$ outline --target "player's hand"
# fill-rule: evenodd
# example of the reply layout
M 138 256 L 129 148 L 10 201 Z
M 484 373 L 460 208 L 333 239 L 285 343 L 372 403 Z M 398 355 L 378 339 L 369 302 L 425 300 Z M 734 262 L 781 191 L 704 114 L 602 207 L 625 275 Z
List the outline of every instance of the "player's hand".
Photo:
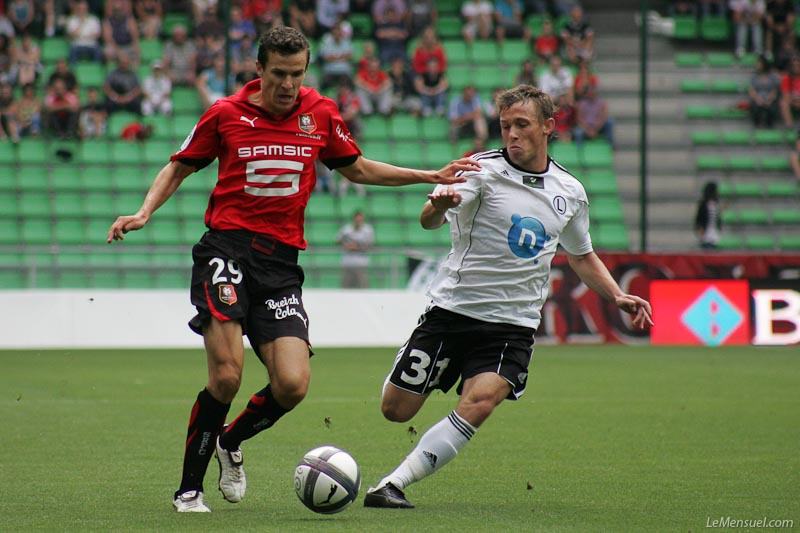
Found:
M 633 325 L 643 330 L 646 325 L 652 326 L 654 324 L 652 318 L 652 309 L 649 302 L 635 295 L 624 294 L 615 298 L 615 303 L 618 308 L 632 315 L 633 315 Z
M 432 206 L 438 211 L 444 211 L 457 206 L 462 202 L 462 196 L 451 186 L 447 186 L 426 196 L 430 201 Z
M 462 158 L 453 161 L 438 171 L 431 173 L 431 183 L 442 184 L 449 184 L 466 182 L 466 178 L 457 175 L 458 172 L 465 171 L 476 171 L 481 168 L 480 164 L 475 160 L 471 158 Z
M 131 231 L 141 229 L 148 222 L 149 218 L 144 215 L 138 213 L 134 215 L 121 216 L 117 218 L 110 228 L 107 237 L 107 243 L 110 243 L 114 240 L 124 240 L 123 235 Z

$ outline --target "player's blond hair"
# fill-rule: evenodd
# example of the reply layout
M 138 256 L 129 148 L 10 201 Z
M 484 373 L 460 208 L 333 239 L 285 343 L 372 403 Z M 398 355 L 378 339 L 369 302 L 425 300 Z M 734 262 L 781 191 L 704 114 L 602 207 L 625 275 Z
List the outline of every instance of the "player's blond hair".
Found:
M 497 96 L 495 100 L 495 104 L 500 112 L 504 111 L 517 104 L 525 104 L 532 101 L 540 123 L 544 124 L 547 119 L 554 117 L 557 108 L 550 96 L 538 88 L 531 85 L 521 84 L 511 89 L 504 91 Z

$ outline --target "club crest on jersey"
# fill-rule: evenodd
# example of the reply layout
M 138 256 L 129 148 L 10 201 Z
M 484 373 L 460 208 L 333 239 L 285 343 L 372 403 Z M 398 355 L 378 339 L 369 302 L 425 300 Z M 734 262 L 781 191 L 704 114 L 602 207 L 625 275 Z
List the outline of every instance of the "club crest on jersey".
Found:
M 539 176 L 524 175 L 522 178 L 522 183 L 525 185 L 535 189 L 544 189 L 544 182 L 543 177 Z
M 311 133 L 317 130 L 317 124 L 314 118 L 313 112 L 308 114 L 303 114 L 299 115 L 298 120 L 299 127 L 302 131 L 306 133 Z
M 230 306 L 234 304 L 238 301 L 238 297 L 235 290 L 235 286 L 228 284 L 219 285 L 219 300 L 224 303 Z

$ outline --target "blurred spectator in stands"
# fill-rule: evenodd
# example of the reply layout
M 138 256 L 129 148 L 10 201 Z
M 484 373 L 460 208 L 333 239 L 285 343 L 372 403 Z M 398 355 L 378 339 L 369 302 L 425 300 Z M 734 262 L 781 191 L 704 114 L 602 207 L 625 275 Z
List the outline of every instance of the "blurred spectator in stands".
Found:
M 60 139 L 70 139 L 77 136 L 77 129 L 80 101 L 77 95 L 68 91 L 66 85 L 62 79 L 56 79 L 50 88 L 45 98 L 44 105 L 45 132 L 48 136 Z
M 246 36 L 255 37 L 257 34 L 255 26 L 252 20 L 244 18 L 242 8 L 235 4 L 230 7 L 230 23 L 228 29 L 228 42 L 232 52 L 237 51 L 241 46 L 242 39 Z
M 106 104 L 109 115 L 119 111 L 126 111 L 138 114 L 141 112 L 142 89 L 137 73 L 132 68 L 132 59 L 126 54 L 120 54 L 117 59 L 117 67 L 107 74 L 103 90 L 106 98 Z
M 334 25 L 347 17 L 349 13 L 349 0 L 318 0 L 316 10 L 316 37 L 321 37 L 326 33 L 330 32 Z
M 773 68 L 778 74 L 782 75 L 788 72 L 790 68 L 792 59 L 798 55 L 798 51 L 793 40 L 786 39 L 782 42 L 780 47 L 775 51 L 772 63 Z M 766 54 L 764 54 L 764 55 L 766 59 Z
M 51 37 L 56 35 L 57 24 L 61 28 L 66 19 L 68 9 L 65 0 L 43 0 L 40 4 L 42 13 L 43 37 Z
M 731 17 L 735 30 L 735 54 L 737 58 L 741 58 L 746 53 L 747 47 L 748 28 L 750 31 L 751 45 L 751 49 L 754 54 L 761 55 L 763 52 L 763 41 L 762 26 L 765 13 L 765 4 L 764 0 L 730 0 Z
M 440 71 L 438 60 L 434 57 L 429 57 L 427 64 L 427 68 L 425 72 L 415 78 L 415 89 L 420 98 L 421 106 L 421 114 L 424 116 L 444 116 L 447 103 L 447 95 L 449 88 L 449 82 L 445 74 Z
M 522 85 L 520 84 L 538 86 L 538 81 L 536 75 L 536 67 L 532 59 L 527 58 L 521 63 L 519 72 L 515 75 L 515 85 Z
M 374 0 L 371 5 L 370 12 L 372 19 L 374 25 L 382 24 L 388 21 L 389 14 L 388 13 L 389 8 L 392 8 L 399 19 L 406 25 L 407 13 L 407 8 L 405 0 Z
M 379 58 L 382 66 L 389 66 L 394 59 L 399 57 L 405 60 L 407 59 L 406 47 L 409 34 L 401 13 L 398 12 L 393 5 L 389 4 L 386 8 L 385 14 L 381 22 L 375 23 L 374 28 L 375 39 L 377 44 Z
M 203 71 L 198 77 L 197 84 L 197 89 L 203 106 L 205 109 L 219 99 L 224 97 L 231 93 L 234 82 L 233 76 L 231 76 L 226 88 L 225 67 L 225 56 L 219 53 L 213 60 L 213 66 Z
M 756 70 L 749 83 L 748 92 L 751 118 L 756 128 L 772 128 L 779 114 L 779 102 L 781 79 L 770 67 L 769 61 L 763 56 L 759 56 L 756 62 Z
M 717 17 L 722 17 L 726 15 L 726 0 L 700 0 L 701 12 L 703 17 L 708 17 L 712 16 Z
M 561 34 L 561 39 L 565 46 L 565 51 L 570 62 L 577 64 L 580 59 L 591 59 L 594 53 L 594 31 L 584 15 L 583 9 L 579 6 L 574 6 L 570 12 L 570 19 L 563 28 Z
M 0 8 L 0 35 L 5 36 L 9 38 L 14 38 L 16 34 L 13 24 L 6 15 L 6 11 Z
M 503 87 L 495 87 L 492 91 L 490 100 L 485 103 L 484 110 L 484 114 L 486 119 L 488 136 L 489 139 L 497 140 L 501 139 L 502 135 L 500 124 L 499 108 L 497 106 L 496 101 L 497 97 L 506 89 Z
M 224 40 L 226 30 L 218 15 L 217 3 L 211 3 L 206 9 L 202 17 L 195 27 L 195 35 L 199 38 L 204 39 L 208 37 L 212 37 L 216 40 Z
M 436 27 L 438 23 L 438 13 L 435 0 L 409 0 L 408 5 L 409 37 L 412 39 L 420 36 L 427 27 Z
M 418 75 L 422 74 L 427 69 L 427 62 L 430 57 L 434 57 L 438 60 L 439 68 L 442 73 L 447 69 L 447 62 L 446 51 L 438 39 L 434 27 L 427 27 L 422 33 L 418 45 L 414 51 L 412 65 L 414 72 Z
M 22 96 L 17 103 L 17 118 L 18 132 L 20 137 L 38 137 L 42 131 L 42 108 L 43 104 L 41 99 L 36 93 L 36 86 L 32 83 L 28 83 L 22 86 Z
M 194 26 L 198 25 L 203 19 L 208 8 L 212 5 L 216 7 L 218 0 L 191 0 L 192 22 Z
M 697 0 L 674 0 L 668 5 L 667 12 L 668 16 L 673 17 L 677 15 L 687 16 L 697 16 L 698 11 Z
M 216 36 L 212 34 L 202 36 L 197 36 L 195 40 L 197 48 L 197 53 L 195 61 L 195 68 L 197 76 L 209 68 L 213 68 L 214 60 L 217 56 L 225 54 L 224 47 L 225 41 L 224 36 Z
M 567 94 L 561 94 L 556 97 L 555 101 L 557 108 L 554 114 L 555 125 L 552 137 L 552 140 L 565 143 L 571 142 L 573 137 L 573 131 L 575 127 L 575 108 L 570 102 Z
M 16 35 L 32 32 L 34 29 L 33 25 L 35 18 L 35 5 L 33 0 L 8 0 L 6 7 L 7 16 L 14 28 Z
M 389 75 L 392 80 L 393 95 L 392 102 L 392 107 L 393 111 L 398 111 L 416 116 L 420 114 L 422 105 L 414 85 L 415 76 L 407 66 L 406 62 L 402 58 L 397 58 L 392 62 Z
M 197 50 L 195 44 L 188 39 L 187 31 L 186 27 L 181 24 L 177 24 L 173 26 L 171 38 L 165 43 L 163 51 L 163 63 L 165 70 L 173 85 L 182 86 L 194 86 L 196 79 L 196 64 Z
M 488 136 L 488 131 L 483 104 L 474 86 L 469 84 L 462 91 L 459 97 L 452 99 L 449 106 L 448 117 L 450 124 L 450 140 L 454 142 L 462 138 L 478 138 L 486 140 Z
M 555 98 L 562 94 L 566 94 L 570 103 L 574 103 L 574 79 L 571 70 L 562 64 L 561 56 L 553 55 L 550 59 L 550 68 L 545 71 L 540 75 L 539 88 L 553 98 Z
M 796 137 L 794 147 L 790 155 L 790 161 L 793 171 L 795 177 L 800 183 L 800 132 L 796 132 Z
M 48 90 L 52 87 L 56 80 L 62 80 L 65 84 L 67 91 L 74 93 L 77 97 L 78 81 L 75 73 L 71 71 L 66 59 L 60 59 L 62 58 L 56 60 L 55 69 L 50 75 L 47 82 Z
M 464 22 L 462 29 L 462 36 L 467 43 L 473 43 L 476 38 L 483 39 L 488 39 L 491 37 L 493 28 L 492 23 L 494 9 L 490 2 L 486 0 L 465 0 L 461 8 L 461 15 Z
M 309 38 L 313 38 L 316 34 L 316 0 L 293 0 L 288 7 L 288 19 L 289 25 L 300 31 Z
M 507 37 L 512 38 L 520 38 L 527 42 L 531 40 L 531 33 L 529 28 L 525 25 L 524 12 L 524 7 L 521 0 L 495 0 L 494 5 L 494 13 L 495 33 L 498 43 L 502 44 Z
M 336 242 L 343 249 L 342 265 L 342 275 L 341 282 L 342 288 L 368 288 L 368 275 L 370 260 L 368 253 L 375 244 L 375 236 L 373 227 L 365 221 L 363 212 L 357 211 L 353 214 L 352 221 L 341 228 L 336 237 Z
M 694 224 L 694 230 L 702 249 L 715 249 L 718 245 L 720 239 L 721 221 L 721 204 L 718 192 L 718 187 L 716 182 L 709 182 L 705 184 L 701 198 L 698 203 Z
M 800 112 L 800 56 L 796 56 L 791 59 L 789 70 L 782 78 L 781 83 L 781 92 L 779 104 L 782 118 L 785 128 L 793 128 L 794 116 Z
M 770 0 L 766 6 L 765 24 L 766 28 L 765 48 L 764 49 L 768 59 L 773 59 L 776 50 L 780 48 L 785 39 L 794 42 L 794 8 L 790 0 Z
M 107 129 L 107 125 L 108 113 L 105 106 L 100 100 L 100 90 L 96 87 L 88 87 L 86 93 L 87 99 L 86 104 L 81 107 L 79 118 L 79 134 L 82 139 L 93 138 L 101 138 L 105 136 Z
M 598 86 L 598 77 L 592 73 L 589 60 L 581 60 L 578 65 L 578 70 L 574 79 L 574 96 L 575 100 L 578 100 L 585 96 L 586 93 L 589 86 Z
M 19 127 L 17 121 L 18 107 L 14 97 L 12 84 L 4 81 L 0 83 L 0 140 L 5 141 L 9 140 L 13 143 L 19 143 Z
M 140 35 L 142 39 L 153 40 L 160 38 L 161 29 L 163 21 L 163 8 L 161 0 L 135 0 L 135 16 L 139 26 Z
M 142 100 L 142 114 L 146 116 L 155 114 L 164 115 L 171 115 L 173 107 L 172 98 L 172 84 L 165 72 L 161 61 L 154 61 L 151 66 L 151 72 L 142 82 L 143 99 Z
M 374 41 L 365 41 L 362 46 L 362 56 L 358 60 L 357 65 L 357 69 L 360 70 L 366 69 L 367 65 L 372 58 L 377 58 L 377 54 Z
M 341 115 L 349 131 L 354 139 L 359 140 L 363 130 L 363 126 L 361 118 L 361 103 L 349 82 L 345 82 L 338 86 L 335 99 Z M 340 178 L 338 192 L 339 196 L 345 196 L 350 186 L 354 189 L 357 195 L 362 197 L 366 195 L 366 189 L 363 184 L 351 182 L 350 180 Z
M 138 27 L 134 18 L 129 0 L 110 0 L 109 15 L 102 21 L 104 48 L 104 56 L 107 62 L 116 62 L 123 55 L 127 56 L 130 65 L 138 65 L 140 54 L 139 34 Z
M 245 19 L 252 20 L 255 26 L 257 36 L 273 27 L 283 25 L 282 10 L 282 4 L 281 0 L 243 0 L 243 14 Z
M 242 73 L 252 73 L 256 75 L 256 64 L 258 44 L 254 35 L 246 34 L 241 41 L 240 46 L 236 49 L 231 51 L 230 60 L 231 58 L 231 71 L 237 74 Z M 254 79 L 251 75 L 247 79 Z
M 587 139 L 598 139 L 602 134 L 613 149 L 614 143 L 613 119 L 609 117 L 607 102 L 598 96 L 598 86 L 588 85 L 586 94 L 575 105 L 575 127 L 573 131 L 573 137 L 576 143 L 580 145 Z
M 20 47 L 17 49 L 15 71 L 16 69 L 16 83 L 21 86 L 31 83 L 36 83 L 40 76 L 43 70 L 43 66 L 41 62 L 41 51 L 39 46 L 28 32 L 22 35 Z
M 16 74 L 15 67 L 17 59 L 16 47 L 12 38 L 0 33 L 0 83 L 16 84 Z
M 579 5 L 579 2 L 576 0 L 551 0 L 551 11 L 554 18 L 559 18 L 568 15 L 575 6 Z
M 340 23 L 335 23 L 330 32 L 326 33 L 323 37 L 319 48 L 318 57 L 322 65 L 321 70 L 322 77 L 321 84 L 322 89 L 327 89 L 345 83 L 351 83 L 353 78 L 353 52 L 352 41 L 345 37 Z
M 235 94 L 241 90 L 247 83 L 255 79 L 258 79 L 258 75 L 255 69 L 251 70 L 246 70 L 239 72 L 237 72 L 234 78 L 234 85 L 231 94 Z
M 89 11 L 89 4 L 84 0 L 78 0 L 73 5 L 73 12 L 67 19 L 65 30 L 66 36 L 70 43 L 70 49 L 69 62 L 74 65 L 80 60 L 88 60 L 98 63 L 103 62 L 103 55 L 100 40 L 102 33 L 102 26 L 99 18 Z
M 558 36 L 554 34 L 553 25 L 552 20 L 546 19 L 542 24 L 541 33 L 534 39 L 534 49 L 540 65 L 545 65 L 549 63 L 551 56 L 559 54 L 560 45 L 560 41 Z
M 392 107 L 393 87 L 392 80 L 383 69 L 382 71 L 379 60 L 374 58 L 369 61 L 366 69 L 359 70 L 354 80 L 355 90 L 357 96 L 361 104 L 361 110 L 363 115 L 368 116 L 376 112 L 385 116 L 389 116 L 392 111 Z

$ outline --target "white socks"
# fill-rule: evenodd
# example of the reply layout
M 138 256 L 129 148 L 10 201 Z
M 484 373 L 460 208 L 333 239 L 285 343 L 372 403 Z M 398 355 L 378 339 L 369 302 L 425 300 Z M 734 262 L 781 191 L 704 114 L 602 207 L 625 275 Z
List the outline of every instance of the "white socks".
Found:
M 392 473 L 382 479 L 375 487 L 381 487 L 390 482 L 398 488 L 402 489 L 414 482 L 418 481 L 435 472 L 453 459 L 457 454 L 469 441 L 477 430 L 454 411 L 441 420 L 424 433 L 416 447 Z

